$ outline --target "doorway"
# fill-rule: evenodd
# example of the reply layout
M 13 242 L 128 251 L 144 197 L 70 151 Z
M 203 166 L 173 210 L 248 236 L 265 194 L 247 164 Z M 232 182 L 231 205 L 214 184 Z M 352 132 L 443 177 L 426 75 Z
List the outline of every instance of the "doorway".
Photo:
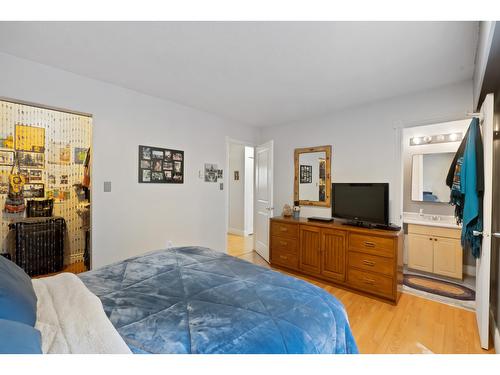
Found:
M 227 180 L 228 188 L 228 215 L 227 238 L 227 253 L 234 256 L 241 256 L 253 251 L 253 222 L 254 178 L 254 149 L 253 145 L 243 142 L 234 140 L 228 140 L 227 146 L 228 152 L 228 176 Z

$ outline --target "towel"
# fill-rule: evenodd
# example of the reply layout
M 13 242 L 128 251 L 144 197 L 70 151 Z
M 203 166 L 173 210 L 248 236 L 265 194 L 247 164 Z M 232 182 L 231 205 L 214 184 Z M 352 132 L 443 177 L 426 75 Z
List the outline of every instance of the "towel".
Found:
M 466 134 L 456 154 L 449 171 L 446 183 L 451 188 L 450 199 L 450 203 L 455 206 L 455 215 L 457 219 L 457 223 L 462 223 L 462 230 L 461 239 L 463 248 L 471 251 L 474 257 L 478 258 L 480 255 L 482 237 L 473 235 L 474 231 L 482 231 L 483 226 L 482 221 L 482 202 L 484 190 L 484 171 L 483 146 L 478 118 L 473 118 Z

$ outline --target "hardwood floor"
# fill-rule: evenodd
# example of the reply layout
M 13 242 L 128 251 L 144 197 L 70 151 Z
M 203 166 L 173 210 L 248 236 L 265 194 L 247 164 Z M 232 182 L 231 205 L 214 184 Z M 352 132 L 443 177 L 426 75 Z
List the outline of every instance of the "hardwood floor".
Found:
M 348 314 L 353 333 L 361 353 L 370 354 L 411 354 L 415 353 L 464 354 L 468 353 L 479 354 L 494 354 L 494 348 L 487 351 L 481 349 L 474 313 L 472 312 L 408 294 L 403 294 L 397 306 L 395 306 L 366 297 L 305 277 L 277 270 L 310 282 L 326 290 L 340 300 L 344 305 Z M 248 250 L 248 245 L 243 237 L 233 236 L 228 242 L 228 253 L 261 266 L 271 268 L 268 263 L 252 250 Z
M 56 275 L 60 273 L 67 272 L 76 274 L 87 271 L 87 270 L 83 262 L 78 262 L 64 266 L 63 270 L 60 272 L 53 273 L 49 274 L 40 275 L 32 277 L 33 278 L 40 278 L 45 277 L 52 276 Z
M 227 250 L 229 255 L 236 256 L 240 256 L 253 251 L 253 235 L 247 236 L 241 236 L 230 234 L 228 234 L 227 239 Z

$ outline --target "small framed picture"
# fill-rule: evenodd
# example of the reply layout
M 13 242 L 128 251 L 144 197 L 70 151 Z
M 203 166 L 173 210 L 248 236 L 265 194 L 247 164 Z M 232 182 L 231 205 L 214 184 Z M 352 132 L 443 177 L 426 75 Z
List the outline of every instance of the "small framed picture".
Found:
M 156 160 L 153 160 L 152 165 L 152 170 L 156 172 L 161 172 L 162 170 L 162 160 L 160 159 Z
M 25 184 L 23 187 L 23 192 L 24 198 L 43 198 L 45 195 L 44 184 L 42 183 L 34 183 L 32 184 Z
M 303 184 L 308 183 L 312 183 L 312 166 L 308 165 L 300 165 L 300 183 Z
M 164 174 L 161 172 L 152 172 L 151 175 L 151 181 L 154 182 L 159 182 L 164 180 Z
M 204 167 L 205 171 L 205 176 L 204 174 L 205 180 L 205 182 L 217 182 L 217 174 L 218 168 L 216 164 L 206 163 Z
M 44 153 L 26 152 L 22 151 L 18 151 L 17 153 L 19 160 L 20 167 L 21 166 L 35 168 L 44 168 L 45 160 L 44 156 L 46 155 Z
M 2 150 L 0 150 L 0 165 L 12 166 L 14 163 L 14 151 Z
M 164 154 L 163 150 L 153 149 L 152 152 L 152 158 L 155 159 L 162 159 L 164 158 Z
M 141 160 L 140 163 L 140 168 L 145 169 L 151 169 L 151 160 Z
M 43 177 L 43 171 L 41 170 L 36 170 L 33 169 L 29 170 L 29 180 L 30 182 L 35 181 L 42 181 Z M 66 177 L 67 179 L 67 174 Z
M 144 146 L 140 146 L 140 153 L 142 154 L 141 157 L 144 160 L 151 160 L 151 148 L 149 147 Z

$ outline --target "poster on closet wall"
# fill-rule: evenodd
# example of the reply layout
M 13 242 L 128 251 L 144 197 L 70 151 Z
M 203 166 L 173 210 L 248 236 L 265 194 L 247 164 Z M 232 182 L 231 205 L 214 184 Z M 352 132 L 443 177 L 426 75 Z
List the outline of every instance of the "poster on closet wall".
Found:
M 14 151 L 6 150 L 0 150 L 0 165 L 7 166 L 12 166 L 14 163 Z
M 15 149 L 19 151 L 25 151 L 32 152 L 41 153 L 45 152 L 45 128 L 41 127 L 37 127 L 28 125 L 16 124 L 15 127 Z
M 18 151 L 17 154 L 18 160 L 19 158 L 19 163 L 20 167 L 24 167 L 35 168 L 43 169 L 45 165 L 45 154 L 41 153 L 34 152 L 30 152 Z
M 139 145 L 138 183 L 184 183 L 184 151 L 148 146 Z

